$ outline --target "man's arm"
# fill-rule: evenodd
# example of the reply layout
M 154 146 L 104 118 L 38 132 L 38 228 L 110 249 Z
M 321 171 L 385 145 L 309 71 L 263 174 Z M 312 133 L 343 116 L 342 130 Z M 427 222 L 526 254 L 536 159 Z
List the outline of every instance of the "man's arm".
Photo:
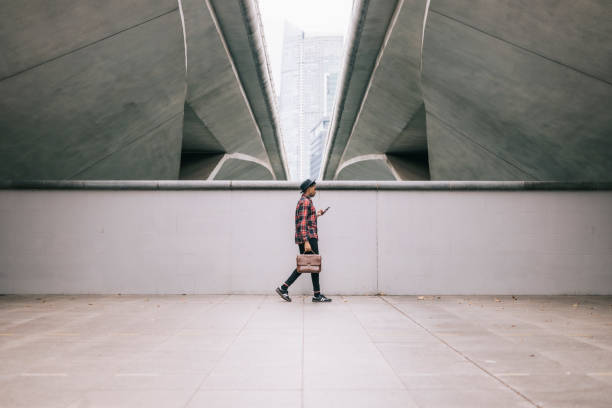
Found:
M 307 217 L 309 208 L 306 201 L 302 200 L 298 205 L 297 214 L 297 234 L 300 240 L 309 246 L 308 240 L 307 221 Z

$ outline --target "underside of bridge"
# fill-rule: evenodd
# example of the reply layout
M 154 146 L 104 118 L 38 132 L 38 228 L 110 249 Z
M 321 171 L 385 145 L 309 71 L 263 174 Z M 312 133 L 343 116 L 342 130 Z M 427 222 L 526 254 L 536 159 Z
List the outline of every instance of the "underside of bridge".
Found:
M 25 3 L 13 1 L 2 2 L 0 9 L 0 179 L 287 179 L 287 168 L 264 46 L 257 3 L 253 1 L 188 0 L 68 1 L 31 0 Z
M 529 3 L 506 0 L 355 0 L 343 70 L 323 159 L 321 178 L 344 180 L 504 180 L 612 181 L 612 13 L 609 0 L 545 0 Z M 287 179 L 287 166 L 258 8 L 257 0 L 208 0 L 58 1 L 30 0 L 26 2 L 7 1 L 0 3 L 0 179 L 209 179 Z
M 547 0 L 527 3 L 508 0 L 408 0 L 393 1 L 361 0 L 354 3 L 352 27 L 322 172 L 324 179 L 413 180 L 518 180 L 607 181 L 612 179 L 612 87 L 612 6 L 608 0 L 569 1 Z

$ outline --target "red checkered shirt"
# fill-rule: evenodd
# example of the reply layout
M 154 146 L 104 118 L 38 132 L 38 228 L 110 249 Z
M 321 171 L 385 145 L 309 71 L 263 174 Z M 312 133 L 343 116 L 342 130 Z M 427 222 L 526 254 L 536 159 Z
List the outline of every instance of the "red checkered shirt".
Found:
M 296 206 L 295 217 L 295 224 L 296 228 L 295 239 L 295 244 L 301 244 L 310 238 L 314 238 L 318 239 L 317 228 L 317 217 L 316 210 L 310 198 L 303 194 Z

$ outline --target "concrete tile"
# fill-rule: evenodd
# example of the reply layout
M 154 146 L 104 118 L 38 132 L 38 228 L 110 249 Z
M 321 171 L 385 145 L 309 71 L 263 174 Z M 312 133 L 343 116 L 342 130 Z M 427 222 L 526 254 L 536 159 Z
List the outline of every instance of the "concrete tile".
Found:
M 417 345 L 410 343 L 406 344 L 402 343 L 378 343 L 377 347 L 387 360 L 399 363 L 405 362 L 418 363 L 423 360 L 427 360 L 433 363 L 437 363 L 459 361 L 466 361 L 464 357 L 441 342 L 437 341 Z
M 507 384 L 527 395 L 531 395 L 538 392 L 545 393 L 549 393 L 571 391 L 579 392 L 586 391 L 603 391 L 610 388 L 604 383 L 599 381 L 595 378 L 587 375 L 571 373 L 559 373 L 557 374 L 543 375 L 515 376 L 501 376 L 500 378 Z
M 422 302 L 413 297 L 336 297 L 330 305 L 311 304 L 309 296 L 287 304 L 273 295 L 255 296 L 0 296 L 0 406 L 20 407 L 181 406 L 189 401 L 191 406 L 299 406 L 312 406 L 324 403 L 334 406 L 490 406 L 490 400 L 501 406 L 524 406 L 524 400 L 502 383 L 509 385 L 542 406 L 608 406 L 612 387 L 612 310 L 610 297 L 559 296 L 547 297 L 450 296 L 428 297 Z M 498 381 L 462 355 L 498 377 Z
M 494 352 L 498 351 L 502 353 L 512 353 L 518 350 L 524 350 L 524 347 L 517 345 L 517 343 L 507 340 L 502 337 L 487 333 L 477 334 L 467 334 L 460 332 L 436 333 L 437 337 L 438 337 L 454 348 L 467 354 L 474 353 L 476 354 Z
M 475 375 L 480 371 L 473 364 L 467 361 L 448 361 L 442 364 L 438 362 L 429 361 L 424 358 L 421 362 L 410 365 L 405 365 L 394 368 L 399 375 L 402 376 L 410 373 L 414 373 L 420 375 L 442 374 L 453 375 Z
M 381 328 L 367 328 L 367 332 L 373 342 L 380 343 L 398 343 L 427 344 L 441 344 L 435 339 L 432 340 L 432 336 L 422 330 L 416 330 L 412 328 L 397 328 L 393 329 Z
M 585 374 L 588 376 L 598 381 L 599 382 L 607 384 L 608 386 L 612 386 L 612 371 L 609 371 L 605 372 L 592 372 Z
M 420 327 L 409 320 L 403 315 L 393 309 L 390 309 L 388 305 L 361 306 L 351 307 L 351 309 L 362 326 L 368 329 L 374 329 L 378 328 L 391 329 L 422 330 Z M 368 310 L 376 307 L 379 310 Z
M 338 302 L 348 303 L 353 304 L 383 304 L 384 302 L 381 297 L 377 296 L 337 296 Z
M 112 373 L 105 371 L 75 372 L 55 370 L 57 371 L 23 371 L 22 373 L 11 375 L 3 375 L 0 384 L 0 395 L 3 391 L 16 390 L 20 390 L 24 393 L 34 391 L 45 393 L 57 392 L 82 391 L 88 390 L 96 388 L 110 377 Z
M 297 389 L 301 388 L 302 368 L 302 343 L 278 343 L 272 344 L 243 342 L 232 345 L 228 351 L 214 368 L 203 384 L 202 389 Z
M 250 323 L 239 335 L 236 340 L 238 344 L 242 343 L 253 344 L 259 344 L 263 343 L 267 344 L 284 343 L 302 343 L 303 339 L 303 332 L 302 328 L 294 328 L 290 326 L 289 328 L 277 328 L 273 329 L 265 328 L 260 328 L 257 325 L 254 329 Z
M 191 401 L 187 404 L 185 408 L 220 408 L 251 407 L 256 408 L 260 407 L 273 408 L 296 408 L 301 407 L 302 394 L 301 390 L 198 390 Z
M 156 372 L 148 371 L 140 371 L 136 368 L 132 370 L 122 370 L 108 376 L 101 382 L 92 387 L 97 390 L 188 390 L 193 391 L 202 383 L 208 374 L 205 372 L 169 372 L 160 370 Z
M 209 329 L 193 329 L 188 327 L 184 327 L 173 336 L 167 339 L 161 344 L 155 348 L 155 351 L 162 352 L 165 350 L 188 350 L 195 351 L 199 350 L 216 351 L 222 352 L 234 341 L 237 336 L 237 330 Z
M 560 364 L 565 370 L 575 372 L 612 372 L 612 351 L 594 348 L 579 350 L 572 349 L 562 350 L 544 350 L 539 353 L 547 358 Z
M 469 389 L 473 388 L 495 390 L 503 390 L 505 387 L 498 381 L 489 375 L 477 370 L 473 370 L 470 374 L 460 374 L 416 373 L 404 374 L 400 374 L 401 379 L 406 388 L 410 390 L 425 389 L 435 390 L 440 389 Z
M 226 304 L 239 303 L 237 304 L 244 303 L 251 304 L 263 302 L 267 298 L 273 296 L 264 295 L 260 295 L 238 294 L 232 294 L 227 296 L 220 302 Z
M 199 329 L 233 329 L 238 330 L 242 328 L 257 310 L 258 302 L 261 298 L 258 298 L 255 303 L 243 301 L 238 301 L 224 302 L 217 305 L 213 308 L 199 315 L 193 316 L 188 323 L 189 327 Z
M 361 388 L 382 389 L 403 389 L 402 383 L 380 353 L 372 343 L 323 344 L 312 343 L 305 344 L 304 357 L 304 389 L 357 389 Z
M 550 334 L 542 335 L 533 335 L 529 333 L 524 334 L 519 334 L 510 338 L 505 337 L 510 341 L 521 346 L 521 347 L 530 349 L 534 351 L 549 351 L 558 350 L 581 351 L 589 352 L 602 349 L 594 345 L 589 344 L 576 338 Z
M 66 408 L 75 402 L 79 397 L 79 392 L 75 391 L 71 391 L 59 390 L 50 388 L 46 389 L 8 387 L 10 388 L 0 388 L 0 406 L 4 407 L 19 408 L 30 408 L 34 407 L 47 408 Z
M 612 390 L 607 388 L 596 390 L 564 390 L 548 392 L 534 391 L 529 391 L 529 398 L 537 404 L 546 407 L 546 406 L 564 408 L 609 408 L 612 400 Z
M 371 341 L 369 337 L 350 309 L 343 305 L 338 305 L 333 307 L 327 308 L 328 305 L 306 305 L 304 312 L 304 342 L 309 343 L 319 342 L 328 343 L 366 343 Z
M 467 408 L 496 406 L 501 407 L 526 408 L 533 408 L 533 404 L 522 398 L 510 390 L 467 388 L 469 389 L 414 389 L 409 391 L 419 408 Z
M 196 374 L 205 373 L 209 373 L 221 358 L 223 355 L 223 351 L 196 350 L 184 350 L 178 349 L 171 352 L 167 351 L 162 353 L 156 352 L 148 353 L 126 361 L 119 371 L 153 373 L 181 373 L 188 372 Z
M 105 408 L 109 407 L 118 408 L 149 407 L 180 408 L 184 407 L 193 394 L 193 390 L 156 390 L 149 389 L 145 390 L 93 390 L 81 393 L 69 404 L 63 406 L 67 408 L 79 408 L 83 407 L 92 408 Z
M 367 343 L 371 342 L 371 339 L 365 331 L 360 327 L 352 326 L 354 327 L 324 327 L 326 328 L 311 327 L 304 330 L 304 342 L 307 344 L 318 343 L 322 343 L 326 344 L 335 343 L 345 344 L 350 343 Z
M 304 408 L 314 408 L 323 406 L 336 407 L 367 408 L 374 407 L 397 408 L 418 408 L 409 392 L 405 390 L 388 389 L 384 390 L 368 389 L 361 389 L 339 390 L 335 389 L 315 390 L 307 390 L 304 391 Z
M 301 330 L 303 325 L 303 314 L 302 305 L 298 304 L 284 302 L 281 304 L 275 304 L 265 303 L 258 308 L 257 313 L 253 316 L 249 322 L 249 327 L 252 328 L 283 329 L 292 328 Z
M 477 367 L 455 352 L 447 348 L 431 350 L 411 347 L 407 347 L 403 344 L 377 344 L 378 348 L 397 374 L 401 376 L 415 374 L 426 375 L 437 374 L 470 375 L 475 375 L 481 372 Z
M 564 372 L 563 366 L 557 362 L 549 359 L 538 353 L 531 353 L 524 351 L 519 351 L 515 352 L 486 352 L 480 353 L 476 356 L 470 355 L 470 357 L 482 367 L 493 373 L 517 373 L 540 374 L 556 374 Z

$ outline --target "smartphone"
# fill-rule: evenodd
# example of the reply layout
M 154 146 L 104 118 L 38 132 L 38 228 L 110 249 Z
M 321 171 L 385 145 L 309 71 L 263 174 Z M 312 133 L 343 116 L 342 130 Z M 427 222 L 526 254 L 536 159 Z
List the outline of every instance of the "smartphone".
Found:
M 325 213 L 330 209 L 329 205 L 324 211 L 323 213 Z

